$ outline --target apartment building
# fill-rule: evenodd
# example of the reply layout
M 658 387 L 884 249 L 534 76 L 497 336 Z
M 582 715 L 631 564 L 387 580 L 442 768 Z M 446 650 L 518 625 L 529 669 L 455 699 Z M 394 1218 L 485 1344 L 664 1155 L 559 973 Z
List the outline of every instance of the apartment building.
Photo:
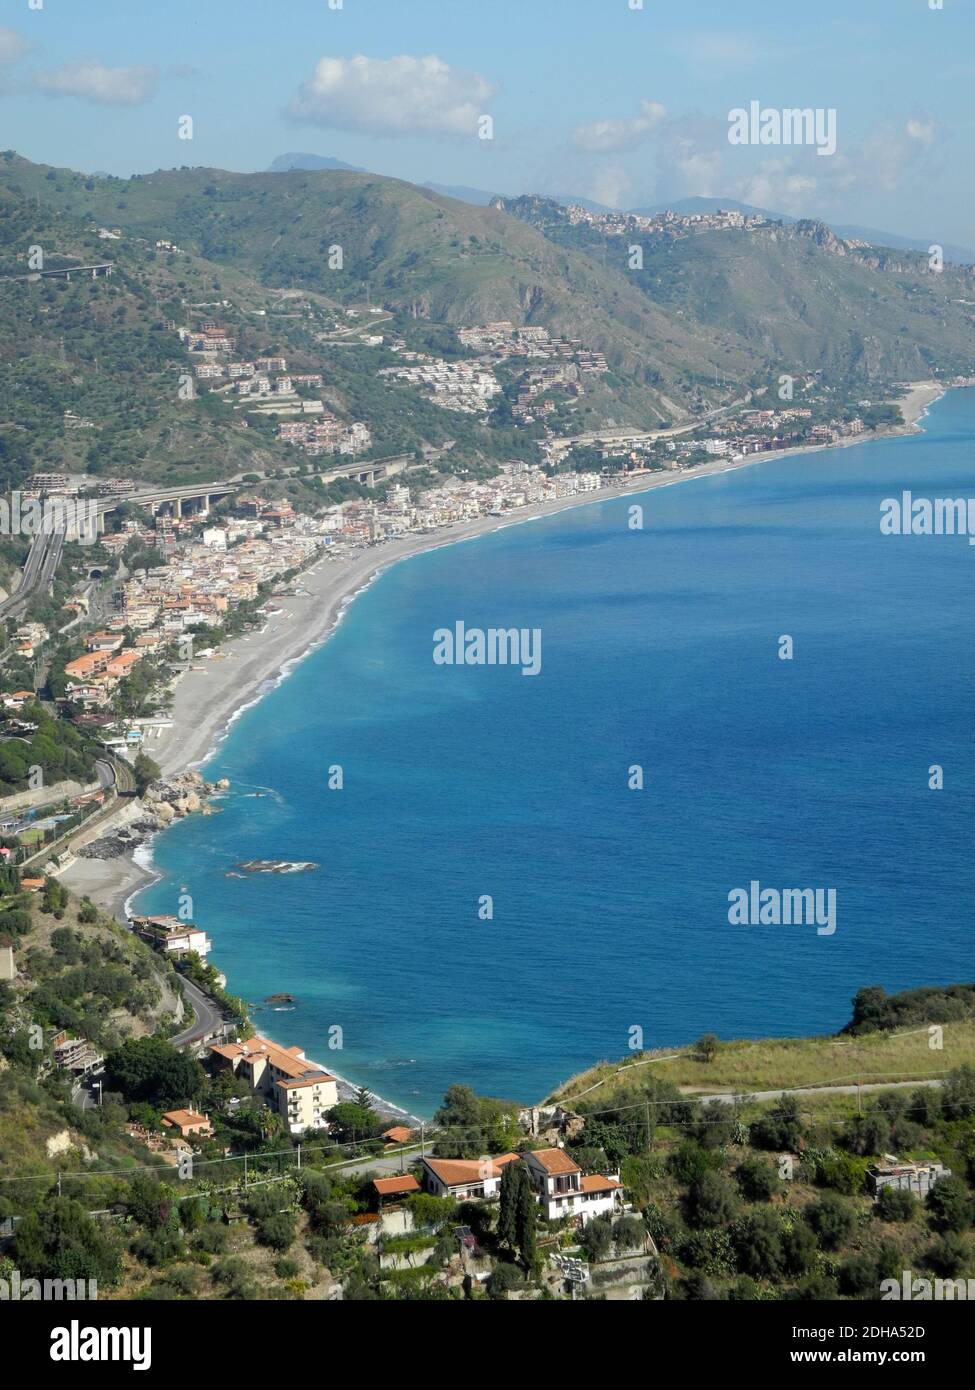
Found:
M 306 1129 L 327 1129 L 327 1111 L 338 1103 L 337 1083 L 335 1078 L 308 1061 L 303 1051 L 296 1046 L 285 1048 L 257 1034 L 242 1042 L 215 1045 L 210 1048 L 210 1056 L 247 1080 L 252 1090 L 280 1115 L 291 1133 L 300 1134 Z
M 205 932 L 191 923 L 187 923 L 172 915 L 131 917 L 130 926 L 138 935 L 165 954 L 178 956 L 194 951 L 202 958 L 208 955 L 213 946 Z

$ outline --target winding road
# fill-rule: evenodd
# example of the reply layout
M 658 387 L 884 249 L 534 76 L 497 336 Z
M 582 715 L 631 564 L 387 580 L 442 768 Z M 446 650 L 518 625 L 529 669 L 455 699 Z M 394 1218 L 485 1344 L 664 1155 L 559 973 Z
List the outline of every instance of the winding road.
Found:
M 219 1029 L 225 1020 L 222 1012 L 212 999 L 184 975 L 180 976 L 187 1001 L 194 1011 L 194 1021 L 189 1027 L 168 1040 L 172 1046 L 179 1047 L 200 1040 Z

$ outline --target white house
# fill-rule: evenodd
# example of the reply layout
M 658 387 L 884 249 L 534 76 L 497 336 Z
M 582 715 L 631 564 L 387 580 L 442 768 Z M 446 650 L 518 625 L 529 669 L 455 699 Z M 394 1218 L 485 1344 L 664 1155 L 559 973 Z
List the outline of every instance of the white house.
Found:
M 460 1201 L 474 1199 L 498 1197 L 500 1190 L 501 1175 L 505 1165 L 521 1160 L 522 1154 L 508 1153 L 503 1155 L 469 1160 L 423 1157 L 423 1185 L 428 1192 L 438 1197 L 450 1196 Z
M 584 1175 L 579 1166 L 560 1148 L 551 1148 L 533 1152 L 513 1153 L 470 1160 L 458 1159 L 423 1158 L 423 1187 L 437 1197 L 450 1196 L 460 1201 L 497 1198 L 500 1192 L 502 1172 L 511 1163 L 524 1162 L 540 1205 L 549 1221 L 572 1216 L 584 1224 L 595 1216 L 620 1213 L 623 1209 L 624 1189 L 616 1176 Z
M 580 1217 L 583 1225 L 596 1216 L 621 1212 L 623 1205 L 623 1187 L 618 1178 L 583 1174 L 581 1168 L 559 1147 L 524 1153 L 523 1157 L 541 1205 L 549 1220 L 558 1220 L 567 1216 Z

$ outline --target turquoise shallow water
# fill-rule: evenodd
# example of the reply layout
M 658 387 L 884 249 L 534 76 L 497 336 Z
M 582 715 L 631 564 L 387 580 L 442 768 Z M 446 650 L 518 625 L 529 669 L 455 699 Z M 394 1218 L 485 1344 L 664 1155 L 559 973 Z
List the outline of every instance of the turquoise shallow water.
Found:
M 418 1113 L 430 1113 L 451 1081 L 528 1101 L 595 1059 L 625 1055 L 634 1025 L 648 1046 L 685 1042 L 710 1029 L 722 1036 L 795 1035 L 842 1026 L 857 987 L 878 982 L 890 990 L 975 976 L 973 855 L 973 550 L 963 537 L 881 537 L 879 500 L 889 495 L 968 496 L 975 488 L 975 391 L 955 391 L 932 408 L 924 437 L 877 442 L 690 481 L 645 494 L 645 530 L 627 529 L 628 498 L 587 506 L 413 558 L 392 568 L 357 599 L 334 637 L 235 723 L 205 771 L 234 784 L 219 816 L 187 819 L 156 840 L 155 857 L 162 879 L 139 897 L 140 907 L 172 912 L 185 886 L 232 990 L 255 1002 L 278 990 L 296 995 L 294 1012 L 257 1011 L 257 1027 Z M 462 619 L 468 626 L 541 628 L 542 674 L 529 679 L 510 667 L 442 667 L 432 663 L 433 631 Z M 755 879 L 765 887 L 835 887 L 838 930 L 828 938 L 805 926 L 729 926 L 728 892 Z M 226 877 L 242 859 L 316 860 L 318 871 L 287 876 Z M 645 790 L 628 790 L 627 768 L 644 765 Z M 928 767 L 944 765 L 945 790 L 928 790 Z M 795 660 L 778 660 L 779 635 L 795 638 Z M 327 768 L 343 767 L 344 790 L 327 791 Z M 479 920 L 478 899 L 493 896 L 494 920 Z M 342 1027 L 344 1050 L 328 1051 L 328 1029 Z

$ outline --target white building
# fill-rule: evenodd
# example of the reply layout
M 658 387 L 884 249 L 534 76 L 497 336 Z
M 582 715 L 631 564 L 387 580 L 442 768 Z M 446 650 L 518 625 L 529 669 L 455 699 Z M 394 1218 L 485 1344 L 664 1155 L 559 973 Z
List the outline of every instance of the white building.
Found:
M 285 1048 L 259 1035 L 255 1035 L 243 1042 L 213 1045 L 210 1050 L 212 1056 L 229 1065 L 235 1073 L 244 1077 L 254 1091 L 279 1113 L 292 1134 L 302 1134 L 306 1129 L 327 1129 L 326 1112 L 338 1103 L 337 1080 L 307 1060 L 303 1051 L 297 1047 Z
M 459 1201 L 472 1199 L 493 1198 L 499 1196 L 502 1170 L 510 1163 L 520 1161 L 522 1154 L 509 1153 L 504 1155 L 470 1160 L 458 1159 L 423 1158 L 423 1187 L 436 1197 L 452 1196 Z
M 534 1152 L 512 1153 L 470 1160 L 423 1158 L 423 1185 L 425 1190 L 438 1197 L 450 1196 L 459 1201 L 497 1198 L 500 1193 L 502 1173 L 509 1164 L 521 1162 L 525 1164 L 539 1204 L 548 1220 L 555 1221 L 571 1216 L 584 1225 L 595 1216 L 620 1213 L 623 1208 L 623 1186 L 618 1178 L 583 1174 L 580 1168 L 562 1149 L 552 1148 Z
M 618 1178 L 583 1174 L 581 1168 L 561 1148 L 551 1148 L 527 1153 L 523 1156 L 541 1205 L 548 1219 L 553 1221 L 566 1217 L 578 1217 L 583 1225 L 596 1216 L 620 1213 L 623 1206 L 623 1187 Z

